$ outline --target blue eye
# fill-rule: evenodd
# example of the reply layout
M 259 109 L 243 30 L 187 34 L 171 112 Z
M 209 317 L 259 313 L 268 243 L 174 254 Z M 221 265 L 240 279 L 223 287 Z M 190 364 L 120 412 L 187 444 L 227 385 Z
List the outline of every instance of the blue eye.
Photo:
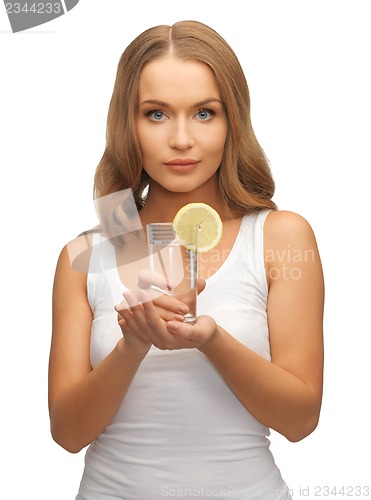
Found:
M 201 121 L 206 121 L 210 120 L 215 113 L 212 110 L 208 109 L 200 109 L 197 114 L 197 115 Z
M 164 113 L 162 111 L 158 110 L 152 110 L 146 113 L 146 115 L 151 119 L 155 121 L 162 121 L 164 117 Z

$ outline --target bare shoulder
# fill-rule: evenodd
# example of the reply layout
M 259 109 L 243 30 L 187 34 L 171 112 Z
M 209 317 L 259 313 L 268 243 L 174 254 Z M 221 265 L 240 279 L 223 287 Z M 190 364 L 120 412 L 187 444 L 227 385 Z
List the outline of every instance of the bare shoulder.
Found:
M 264 254 L 267 279 L 269 287 L 274 283 L 277 288 L 279 282 L 283 281 L 286 285 L 293 283 L 294 279 L 288 280 L 287 277 L 292 277 L 299 276 L 303 277 L 307 274 L 318 275 L 318 281 L 322 280 L 322 270 L 320 257 L 315 236 L 312 228 L 308 221 L 303 217 L 296 213 L 288 211 L 273 211 L 268 214 L 264 227 Z
M 55 310 L 58 310 L 59 304 L 63 304 L 64 308 L 67 302 L 70 305 L 76 303 L 76 297 L 79 296 L 84 299 L 83 302 L 88 302 L 85 300 L 87 289 L 87 275 L 89 268 L 89 264 L 92 246 L 92 234 L 85 234 L 79 236 L 65 244 L 61 251 L 57 262 L 54 281 L 53 292 L 53 305 Z
M 93 233 L 83 233 L 66 244 L 62 250 L 60 258 L 66 261 L 65 263 L 70 265 L 73 270 L 86 274 L 88 271 L 93 241 Z
M 288 242 L 299 243 L 299 241 L 307 242 L 313 244 L 315 241 L 315 236 L 312 228 L 308 221 L 302 216 L 296 213 L 289 211 L 281 211 L 277 210 L 269 213 L 266 220 L 264 228 L 264 234 L 267 242 L 278 245 L 283 244 L 287 244 Z
M 65 244 L 60 253 L 57 262 L 54 279 L 53 292 L 53 305 L 54 309 L 58 309 L 58 303 L 66 301 L 70 302 L 73 296 L 75 302 L 77 294 L 84 298 L 84 302 L 88 303 L 85 298 L 87 294 L 87 274 L 89 269 L 89 265 L 92 247 L 92 234 L 85 234 L 77 237 Z
M 290 236 L 299 233 L 302 235 L 314 235 L 313 230 L 309 222 L 301 215 L 294 212 L 290 212 L 287 210 L 273 210 L 268 214 L 265 226 L 265 230 L 267 234 L 271 234 L 273 236 L 277 235 Z

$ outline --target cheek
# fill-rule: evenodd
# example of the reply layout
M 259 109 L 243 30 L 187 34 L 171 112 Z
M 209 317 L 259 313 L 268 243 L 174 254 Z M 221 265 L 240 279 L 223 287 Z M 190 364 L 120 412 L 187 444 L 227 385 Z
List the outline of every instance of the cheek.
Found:
M 137 130 L 138 134 L 138 138 L 140 147 L 143 155 L 153 154 L 158 148 L 159 144 L 159 139 L 158 135 L 155 130 L 150 130 L 146 127 L 141 127 L 139 126 Z
M 208 135 L 208 139 L 204 141 L 206 152 L 207 150 L 208 154 L 218 156 L 223 154 L 224 148 L 226 140 L 227 134 L 225 129 L 215 131 L 212 135 Z

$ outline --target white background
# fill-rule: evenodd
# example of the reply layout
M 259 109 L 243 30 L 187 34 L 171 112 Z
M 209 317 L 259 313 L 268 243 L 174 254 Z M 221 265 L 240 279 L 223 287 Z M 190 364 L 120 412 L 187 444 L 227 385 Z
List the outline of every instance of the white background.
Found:
M 283 475 L 295 497 L 319 498 L 326 496 L 325 486 L 338 488 L 370 485 L 369 462 L 370 438 L 368 428 L 371 418 L 369 406 L 370 361 L 369 284 L 369 198 L 371 87 L 369 64 L 371 40 L 367 1 L 260 0 L 239 2 L 210 0 L 124 2 L 119 0 L 82 0 L 70 13 L 49 23 L 23 33 L 11 34 L 9 22 L 1 6 L 0 25 L 1 257 L 1 393 L 1 454 L 5 462 L 0 489 L 3 499 L 74 500 L 82 472 L 84 452 L 72 456 L 54 443 L 50 437 L 47 404 L 47 369 L 51 327 L 51 292 L 56 261 L 63 244 L 96 223 L 92 198 L 93 174 L 104 150 L 106 117 L 119 57 L 130 41 L 146 28 L 192 18 L 204 22 L 218 31 L 232 45 L 245 71 L 251 93 L 253 126 L 270 162 L 277 185 L 275 200 L 280 208 L 300 213 L 310 222 L 316 234 L 324 268 L 326 283 L 325 339 L 326 354 L 325 387 L 321 421 L 315 433 L 295 445 L 272 432 L 272 449 Z M 344 493 L 355 494 L 349 487 Z

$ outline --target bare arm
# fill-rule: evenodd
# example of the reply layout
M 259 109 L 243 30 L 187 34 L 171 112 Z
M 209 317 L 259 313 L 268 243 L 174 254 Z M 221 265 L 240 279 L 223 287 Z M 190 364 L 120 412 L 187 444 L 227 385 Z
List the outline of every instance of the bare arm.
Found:
M 124 337 L 120 340 L 112 352 L 92 371 L 89 354 L 92 313 L 87 300 L 86 285 L 86 274 L 72 269 L 70 263 L 66 246 L 62 251 L 57 264 L 53 293 L 53 329 L 49 367 L 49 407 L 52 435 L 55 441 L 70 452 L 77 452 L 90 443 L 102 432 L 112 419 L 121 403 L 142 360 L 146 353 L 145 349 L 136 349 L 126 344 Z
M 267 272 L 270 276 L 267 312 L 268 316 L 272 362 L 267 361 L 235 339 L 220 327 L 216 327 L 216 331 L 209 342 L 199 348 L 212 362 L 233 392 L 252 415 L 265 425 L 276 430 L 292 441 L 298 441 L 313 431 L 317 424 L 320 412 L 322 392 L 323 351 L 322 328 L 324 290 L 321 264 L 314 235 L 308 223 L 298 215 L 287 212 L 272 212 L 268 217 L 265 224 L 265 248 L 270 257 L 267 267 Z

